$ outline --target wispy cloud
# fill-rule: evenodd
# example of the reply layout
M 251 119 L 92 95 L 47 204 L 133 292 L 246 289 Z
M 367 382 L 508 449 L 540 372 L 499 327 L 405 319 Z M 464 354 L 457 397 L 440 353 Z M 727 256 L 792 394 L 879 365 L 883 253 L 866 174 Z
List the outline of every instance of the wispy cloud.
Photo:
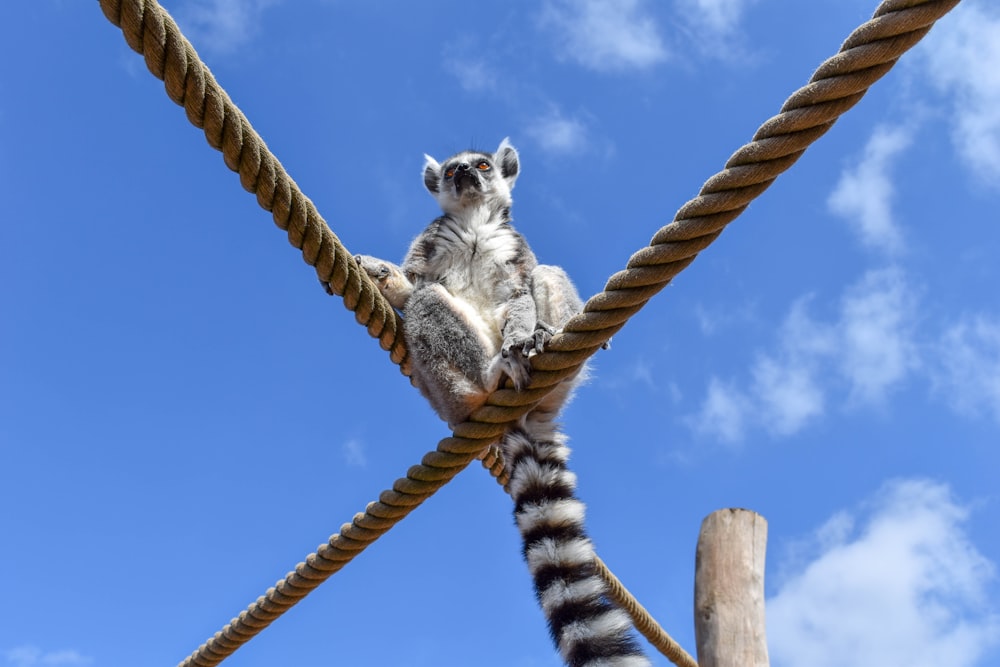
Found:
M 728 61 L 740 60 L 745 61 L 746 57 L 740 33 L 741 24 L 747 8 L 757 0 L 678 0 L 676 4 L 677 9 L 691 36 L 692 46 L 705 57 Z
M 826 402 L 825 391 L 818 379 L 821 362 L 834 352 L 837 345 L 835 329 L 811 318 L 807 309 L 809 298 L 801 298 L 793 305 L 780 330 L 778 349 L 772 352 L 758 355 L 753 367 L 751 395 L 756 396 L 759 405 L 753 412 L 767 431 L 779 435 L 789 435 L 796 432 L 812 419 L 824 414 Z
M 707 336 L 711 336 L 730 328 L 748 326 L 760 319 L 757 312 L 758 304 L 753 300 L 736 307 L 724 307 L 720 305 L 708 307 L 702 304 L 696 305 L 694 313 L 697 319 L 700 331 Z
M 750 381 L 747 389 L 743 389 L 734 381 L 725 381 L 715 377 L 710 380 L 706 397 L 697 413 L 686 420 L 696 432 L 729 443 L 741 442 L 751 429 L 762 429 L 777 435 L 789 435 L 801 430 L 809 421 L 824 414 L 826 403 L 826 389 L 818 382 L 820 364 L 834 352 L 837 344 L 833 327 L 820 324 L 808 316 L 808 297 L 796 302 L 780 327 L 779 340 L 775 350 L 759 352 L 750 370 Z
M 636 386 L 640 385 L 650 390 L 657 390 L 659 382 L 657 382 L 658 376 L 655 368 L 656 362 L 646 357 L 639 357 L 626 362 L 623 366 L 623 371 L 617 380 L 611 380 L 609 384 L 614 387 L 619 388 L 626 386 Z
M 499 75 L 488 63 L 480 59 L 474 59 L 466 57 L 458 58 L 453 57 L 446 60 L 445 68 L 457 78 L 461 87 L 467 92 L 474 93 L 486 93 L 494 91 L 498 88 Z
M 23 645 L 4 651 L 2 655 L 5 660 L 4 664 L 10 667 L 81 667 L 92 664 L 92 659 L 83 655 L 75 650 L 44 651 L 36 646 L 28 645 Z
M 694 22 L 707 28 L 717 33 L 728 33 L 734 30 L 742 18 L 745 8 L 754 0 L 679 0 L 678 7 L 681 12 Z
M 943 335 L 932 356 L 935 362 L 932 372 L 936 388 L 954 409 L 963 414 L 978 415 L 985 413 L 1000 423 L 1000 319 L 980 315 L 973 317 L 967 317 L 949 327 Z
M 892 268 L 869 271 L 842 296 L 838 317 L 832 322 L 822 322 L 809 315 L 810 298 L 796 300 L 782 323 L 776 343 L 771 350 L 758 352 L 752 365 L 747 389 L 741 389 L 735 381 L 711 380 L 706 397 L 696 414 L 688 418 L 688 424 L 697 432 L 728 442 L 740 442 L 751 428 L 782 436 L 792 435 L 825 414 L 831 393 L 840 392 L 842 404 L 849 406 L 877 405 L 918 366 L 918 347 L 914 339 L 913 325 L 916 309 L 916 298 L 902 272 Z
M 500 103 L 514 110 L 517 115 L 526 119 L 523 128 L 523 133 L 542 148 L 545 153 L 552 155 L 578 154 L 589 151 L 594 143 L 585 118 L 586 114 L 569 115 L 547 97 L 546 93 L 535 90 L 500 67 L 495 66 L 489 59 L 472 54 L 472 46 L 465 44 L 445 46 L 444 51 L 444 69 L 456 79 L 460 87 L 468 94 L 481 97 L 489 96 L 492 103 Z M 505 95 L 495 95 L 497 90 L 505 90 Z
M 845 218 L 865 246 L 882 251 L 891 255 L 897 253 L 904 248 L 903 236 L 894 218 L 891 206 L 894 189 L 890 176 L 890 170 L 894 159 L 912 143 L 912 131 L 902 128 L 879 127 L 874 131 L 859 162 L 844 171 L 828 200 L 828 205 L 835 214 Z
M 712 376 L 699 408 L 684 420 L 695 433 L 726 443 L 740 442 L 755 430 L 778 436 L 791 436 L 825 415 L 830 405 L 846 409 L 884 408 L 892 393 L 907 382 L 919 381 L 948 408 L 965 417 L 990 418 L 1000 424 L 1000 315 L 983 312 L 966 315 L 943 324 L 922 320 L 921 298 L 912 278 L 895 267 L 868 271 L 842 294 L 836 319 L 824 322 L 809 314 L 810 297 L 797 299 L 782 322 L 775 342 L 767 349 L 756 352 L 744 381 Z
M 735 443 L 742 440 L 748 427 L 748 423 L 752 417 L 753 403 L 746 394 L 735 386 L 716 377 L 712 377 L 709 382 L 706 396 L 698 413 L 689 417 L 687 421 L 695 431 L 701 434 L 726 443 Z
M 367 459 L 363 443 L 359 440 L 352 438 L 344 443 L 341 448 L 342 453 L 346 464 L 352 467 L 360 467 L 362 468 L 367 466 Z
M 559 154 L 571 154 L 584 152 L 589 144 L 587 127 L 583 121 L 578 118 L 565 116 L 556 106 L 552 105 L 547 112 L 537 115 L 525 129 L 526 134 L 540 145 L 547 152 Z
M 893 268 L 868 271 L 861 281 L 850 288 L 842 299 L 840 320 L 837 328 L 841 344 L 835 355 L 841 373 L 849 382 L 849 402 L 856 404 L 883 404 L 888 392 L 920 366 L 919 352 L 915 337 L 915 328 L 917 312 L 917 296 L 907 276 L 900 270 Z
M 262 14 L 267 8 L 276 4 L 282 0 L 191 0 L 178 13 L 178 20 L 184 27 L 199 51 L 211 51 L 224 54 L 232 53 L 251 40 L 259 28 Z
M 540 17 L 540 24 L 554 35 L 559 56 L 596 71 L 613 71 L 648 68 L 667 59 L 668 54 L 659 33 L 659 29 L 654 19 L 643 11 L 641 0 L 550 0 L 544 4 Z
M 814 667 L 849 665 L 890 665 L 972 667 L 988 649 L 1000 642 L 1000 615 L 985 589 L 995 577 L 995 566 L 978 551 L 964 529 L 969 510 L 955 502 L 946 486 L 921 479 L 890 482 L 869 506 L 865 517 L 842 511 L 817 531 L 814 540 L 815 556 L 783 573 L 777 593 L 767 601 L 770 654 L 774 665 L 807 665 Z
M 767 430 L 778 435 L 789 435 L 799 431 L 810 420 L 823 414 L 825 407 L 825 392 L 817 380 L 815 366 L 808 358 L 804 359 L 807 365 L 798 365 L 794 362 L 763 357 L 754 366 L 752 395 L 757 397 L 759 408 L 754 410 L 754 416 L 761 420 L 761 425 Z
M 936 26 L 921 46 L 921 53 L 931 80 L 939 90 L 951 96 L 952 105 L 953 139 L 958 151 L 981 182 L 996 187 L 1000 180 L 1000 15 L 994 2 L 964 2 Z

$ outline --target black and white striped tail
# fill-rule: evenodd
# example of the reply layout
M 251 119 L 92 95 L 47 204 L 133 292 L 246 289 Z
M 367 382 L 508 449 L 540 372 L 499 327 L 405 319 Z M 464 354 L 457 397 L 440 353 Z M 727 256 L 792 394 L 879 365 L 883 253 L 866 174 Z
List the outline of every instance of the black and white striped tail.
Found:
M 509 487 L 515 502 L 515 518 L 523 539 L 524 555 L 531 573 L 540 605 L 548 621 L 550 632 L 565 662 L 571 667 L 647 667 L 651 664 L 640 649 L 631 632 L 631 621 L 625 612 L 609 601 L 604 581 L 598 576 L 594 562 L 595 550 L 584 529 L 584 504 L 574 496 L 576 476 L 565 467 L 569 452 L 564 435 L 548 429 L 544 438 L 532 437 L 524 430 L 514 429 L 504 438 L 503 450 L 511 477 Z

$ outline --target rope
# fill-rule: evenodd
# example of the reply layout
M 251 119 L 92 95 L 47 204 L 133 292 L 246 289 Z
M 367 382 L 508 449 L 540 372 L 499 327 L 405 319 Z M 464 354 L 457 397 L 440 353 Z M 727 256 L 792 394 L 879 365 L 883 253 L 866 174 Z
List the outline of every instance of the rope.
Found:
M 257 197 L 258 205 L 272 213 L 275 224 L 287 233 L 289 242 L 302 252 L 304 261 L 315 268 L 319 278 L 331 291 L 343 297 L 346 306 L 390 354 L 390 358 L 408 374 L 408 363 L 399 316 L 362 271 L 320 215 L 312 201 L 304 195 L 243 114 L 219 85 L 170 15 L 153 0 L 99 0 L 107 20 L 120 27 L 129 46 L 144 56 L 149 71 L 164 82 L 167 95 L 177 104 L 183 106 L 190 123 L 203 130 L 209 145 L 222 152 L 225 164 L 239 175 L 242 186 Z
M 663 655 L 679 667 L 698 667 L 697 661 L 688 653 L 665 631 L 610 570 L 600 557 L 595 555 L 595 564 L 599 575 L 608 586 L 610 596 L 618 606 L 625 610 L 632 620 L 637 630 Z
M 351 522 L 184 661 L 181 665 L 215 666 L 344 565 L 478 457 L 554 386 L 573 373 L 703 249 L 844 113 L 959 0 L 885 0 L 870 20 L 850 35 L 839 53 L 821 65 L 808 84 L 787 99 L 779 114 L 763 124 L 751 142 L 734 153 L 723 171 L 706 181 L 698 196 L 680 208 L 673 222 L 657 231 L 648 247 L 634 254 L 627 263 L 564 329 L 534 361 L 531 387 L 519 393 L 503 387 L 447 438 Z M 164 82 L 168 96 L 184 108 L 191 123 L 203 130 L 210 145 L 223 153 L 226 166 L 239 173 L 241 183 L 273 217 L 321 280 L 329 285 L 406 374 L 408 362 L 399 318 L 322 219 L 312 202 L 301 192 L 206 67 L 167 12 L 153 0 L 99 0 L 104 15 L 122 31 L 129 46 L 144 55 L 148 69 Z
M 649 246 L 631 256 L 626 269 L 613 275 L 601 292 L 587 302 L 584 313 L 567 323 L 564 334 L 553 338 L 546 353 L 536 358 L 535 368 L 552 370 L 578 367 L 581 357 L 587 356 L 621 328 L 627 319 L 664 287 L 719 235 L 724 227 L 734 219 L 782 173 L 793 165 L 809 146 L 833 126 L 838 117 L 854 106 L 874 83 L 889 71 L 898 58 L 927 33 L 934 22 L 956 5 L 960 0 L 887 0 L 878 7 L 873 18 L 849 35 L 838 54 L 821 64 L 807 84 L 791 95 L 777 114 L 759 127 L 751 142 L 738 149 L 726 163 L 725 169 L 707 180 L 697 197 L 683 205 L 672 222 L 655 233 Z

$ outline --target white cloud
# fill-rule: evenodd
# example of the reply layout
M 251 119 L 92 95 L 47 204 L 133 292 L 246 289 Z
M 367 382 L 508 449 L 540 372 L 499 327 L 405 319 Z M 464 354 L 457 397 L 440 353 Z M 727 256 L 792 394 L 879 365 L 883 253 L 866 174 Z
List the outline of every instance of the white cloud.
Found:
M 961 414 L 977 415 L 986 412 L 1000 423 L 1000 321 L 981 316 L 965 318 L 949 327 L 944 333 L 933 355 L 936 365 L 932 372 L 936 389 L 945 395 L 947 402 Z
M 718 309 L 714 311 L 710 311 L 700 304 L 695 307 L 695 314 L 697 318 L 701 333 L 707 336 L 712 335 L 719 331 L 724 321 L 724 315 L 725 311 Z
M 446 61 L 446 67 L 457 79 L 464 90 L 471 93 L 491 92 L 498 88 L 498 75 L 492 68 L 483 61 L 464 57 L 460 58 L 451 58 Z
M 641 0 L 548 0 L 541 11 L 541 25 L 555 33 L 560 55 L 593 70 L 606 71 L 647 68 L 666 60 L 667 53 L 654 20 L 641 10 Z
M 758 59 L 743 37 L 742 24 L 746 10 L 757 0 L 676 0 L 675 5 L 682 29 L 679 37 L 685 38 L 686 46 L 683 51 L 685 55 L 693 52 L 705 59 L 711 59 L 723 61 L 732 66 L 744 67 Z
M 904 379 L 920 365 L 918 348 L 914 338 L 914 323 L 916 315 L 916 297 L 905 274 L 895 269 L 870 270 L 860 282 L 849 289 L 842 301 L 839 329 L 843 348 L 837 355 L 841 372 L 850 383 L 850 402 L 863 404 L 882 403 L 890 389 Z
M 891 200 L 895 190 L 889 176 L 892 161 L 912 143 L 912 131 L 902 128 L 878 127 L 873 133 L 858 164 L 846 169 L 828 200 L 828 205 L 833 212 L 845 218 L 866 246 L 880 249 L 889 254 L 894 254 L 903 249 L 903 237 L 894 219 L 891 208 Z
M 767 623 L 772 665 L 839 667 L 845 665 L 876 665 L 918 667 L 972 667 L 989 648 L 1000 642 L 1000 616 L 985 589 L 995 578 L 994 567 L 972 544 L 963 526 L 969 511 L 954 502 L 947 487 L 920 479 L 889 483 L 872 504 L 860 530 L 854 531 L 855 518 L 841 513 L 816 533 L 816 547 L 820 552 L 812 560 L 782 574 L 780 589 L 767 601 Z
M 341 450 L 347 465 L 354 467 L 366 467 L 367 460 L 363 443 L 356 439 L 350 439 L 343 444 Z
M 825 393 L 817 378 L 821 361 L 832 353 L 836 345 L 835 330 L 814 320 L 807 313 L 808 297 L 795 302 L 780 329 L 779 349 L 775 352 L 759 356 L 752 370 L 753 380 L 751 394 L 758 398 L 760 405 L 756 412 L 765 430 L 778 435 L 789 435 L 798 431 L 810 420 L 823 414 L 826 402 Z
M 525 128 L 526 134 L 536 141 L 546 151 L 552 153 L 570 154 L 584 152 L 589 144 L 587 128 L 581 120 L 564 116 L 558 108 L 552 106 L 546 113 L 538 115 L 529 126 Z
M 753 0 L 679 0 L 678 8 L 691 24 L 713 33 L 717 36 L 723 36 L 732 33 L 737 27 L 742 18 L 745 9 Z
M 823 415 L 825 399 L 823 390 L 816 381 L 814 367 L 798 365 L 794 362 L 784 363 L 765 357 L 757 361 L 753 371 L 753 385 L 752 394 L 757 397 L 760 403 L 760 410 L 754 411 L 766 429 L 779 435 L 789 435 L 799 431 L 810 419 Z
M 965 316 L 940 328 L 926 323 L 921 337 L 916 329 L 922 314 L 918 292 L 908 275 L 896 268 L 872 270 L 844 291 L 836 318 L 826 323 L 809 315 L 809 297 L 794 302 L 779 329 L 778 336 L 769 349 L 757 352 L 744 383 L 712 376 L 698 412 L 685 418 L 687 425 L 698 434 L 727 443 L 741 442 L 752 429 L 780 436 L 792 436 L 826 413 L 829 405 L 854 409 L 883 407 L 892 393 L 908 381 L 920 380 L 960 416 L 991 418 L 1000 424 L 1000 316 L 981 313 Z
M 777 435 L 789 435 L 801 430 L 810 420 L 823 415 L 825 408 L 825 391 L 817 379 L 821 363 L 836 350 L 835 331 L 829 326 L 821 324 L 810 318 L 806 310 L 809 299 L 804 297 L 794 304 L 781 326 L 777 349 L 767 353 L 759 353 L 750 371 L 751 381 L 748 390 L 739 389 L 735 382 L 725 382 L 713 376 L 707 394 L 698 413 L 687 421 L 699 433 L 730 443 L 741 441 L 750 428 L 762 429 Z
M 623 362 L 617 366 L 617 370 L 611 371 L 602 368 L 599 374 L 599 384 L 613 394 L 620 397 L 622 390 L 641 388 L 644 392 L 661 397 L 665 397 L 676 405 L 682 398 L 682 391 L 677 384 L 663 376 L 657 361 L 643 356 L 639 356 Z M 588 381 L 594 379 L 593 369 L 588 367 L 585 379 Z
M 825 414 L 830 395 L 839 391 L 845 405 L 862 406 L 877 405 L 920 364 L 918 347 L 914 339 L 913 324 L 916 312 L 916 298 L 902 273 L 895 269 L 871 270 L 845 292 L 837 319 L 830 324 L 811 318 L 807 309 L 809 298 L 796 301 L 782 323 L 774 349 L 758 353 L 750 371 L 749 389 L 745 390 L 713 378 L 701 408 L 688 422 L 697 432 L 728 442 L 740 441 L 751 426 L 781 436 L 792 435 Z
M 92 659 L 81 654 L 74 650 L 64 650 L 45 652 L 36 646 L 24 645 L 4 651 L 5 664 L 11 667 L 79 667 L 92 664 Z
M 735 308 L 720 306 L 708 308 L 701 304 L 696 305 L 694 313 L 697 319 L 700 330 L 706 336 L 714 335 L 728 329 L 750 326 L 759 320 L 756 303 L 751 301 Z
M 1000 14 L 996 10 L 995 3 L 971 2 L 961 4 L 937 24 L 922 45 L 920 51 L 930 79 L 939 90 L 952 96 L 952 137 L 960 154 L 983 183 L 995 185 L 1000 181 Z
M 653 363 L 646 359 L 635 359 L 628 367 L 629 379 L 629 383 L 632 387 L 640 383 L 647 388 L 652 390 L 656 388 L 656 382 L 654 378 Z
M 236 50 L 251 39 L 259 27 L 262 13 L 270 6 L 276 4 L 281 0 L 193 0 L 178 13 L 178 20 L 183 26 L 198 51 L 213 51 L 219 53 L 230 53 Z
M 695 431 L 723 442 L 734 443 L 743 440 L 752 413 L 753 405 L 747 396 L 731 384 L 724 382 L 713 376 L 709 383 L 706 397 L 698 414 L 689 417 L 687 421 Z

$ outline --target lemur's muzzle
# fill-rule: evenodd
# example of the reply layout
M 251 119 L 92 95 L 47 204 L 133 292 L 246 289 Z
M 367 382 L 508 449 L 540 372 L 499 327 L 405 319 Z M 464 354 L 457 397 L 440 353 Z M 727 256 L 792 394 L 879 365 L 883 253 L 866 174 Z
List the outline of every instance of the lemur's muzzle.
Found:
M 453 180 L 457 191 L 460 194 L 471 187 L 477 190 L 481 189 L 481 182 L 479 176 L 469 163 L 462 163 L 456 166 L 455 176 Z

